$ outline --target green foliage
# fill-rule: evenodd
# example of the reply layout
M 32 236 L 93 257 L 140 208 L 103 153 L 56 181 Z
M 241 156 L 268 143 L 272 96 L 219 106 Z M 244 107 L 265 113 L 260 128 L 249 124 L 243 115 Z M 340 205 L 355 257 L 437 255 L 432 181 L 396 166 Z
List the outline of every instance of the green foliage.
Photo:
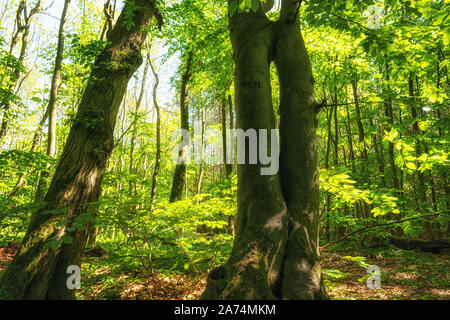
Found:
M 251 10 L 255 12 L 257 12 L 261 5 L 261 4 L 260 0 L 230 0 L 229 3 L 229 12 L 232 17 L 236 12 L 248 12 Z M 264 3 L 270 2 L 270 0 L 263 0 Z
M 135 11 L 140 8 L 139 7 L 135 2 L 131 0 L 127 0 L 125 4 L 126 11 L 125 9 L 124 14 L 124 23 L 127 29 L 127 30 L 131 30 L 135 24 L 134 20 Z
M 25 67 L 23 65 L 16 57 L 0 47 L 0 101 L 2 108 L 12 103 L 21 105 L 21 98 L 16 94 L 14 89 L 15 85 L 18 80 L 19 76 L 25 71 Z M 0 46 L 3 42 L 3 40 L 0 36 Z
M 232 235 L 228 233 L 228 220 L 234 216 L 234 199 L 225 192 L 222 197 L 214 197 L 210 194 L 202 194 L 193 198 L 174 203 L 160 202 L 152 212 L 148 207 L 139 208 L 134 214 L 129 214 L 130 210 L 129 206 L 134 202 L 123 203 L 119 202 L 115 198 L 103 197 L 98 225 L 105 229 L 112 228 L 118 228 L 121 232 L 120 236 L 129 244 L 128 249 L 134 251 L 134 256 L 139 257 L 138 263 L 142 263 L 142 267 L 153 270 L 155 265 L 172 270 L 190 270 L 195 272 L 208 268 L 212 265 L 222 263 L 231 251 Z
M 67 34 L 68 44 L 67 49 L 69 57 L 74 65 L 77 65 L 78 69 L 81 66 L 86 74 L 90 70 L 95 60 L 98 55 L 106 46 L 108 42 L 101 40 L 85 40 L 81 38 L 79 34 Z
M 326 100 L 324 108 L 317 116 L 317 146 L 320 171 L 320 245 L 336 242 L 331 248 L 359 250 L 344 258 L 362 269 L 371 264 L 362 254 L 373 247 L 386 246 L 388 238 L 394 235 L 410 238 L 443 237 L 448 233 L 449 179 L 448 163 L 449 141 L 449 27 L 448 1 L 440 0 L 332 1 L 304 0 L 299 13 L 303 34 L 312 66 L 316 101 Z M 233 59 L 228 27 L 229 16 L 251 14 L 261 9 L 269 11 L 272 1 L 244 0 L 214 1 L 202 0 L 156 1 L 166 23 L 161 30 L 152 30 L 152 60 L 163 82 L 167 82 L 166 73 L 171 73 L 172 81 L 158 90 L 157 101 L 164 97 L 167 103 L 161 105 L 161 159 L 155 204 L 151 198 L 156 148 L 156 124 L 150 94 L 154 78 L 149 74 L 145 83 L 141 110 L 135 112 L 143 70 L 139 70 L 132 79 L 118 114 L 114 137 L 115 148 L 105 170 L 100 201 L 72 221 L 69 208 L 44 211 L 54 217 L 58 227 L 66 226 L 66 233 L 61 237 L 49 239 L 45 248 L 56 249 L 63 243 L 71 244 L 73 232 L 87 229 L 96 214 L 95 226 L 99 229 L 98 242 L 112 257 L 90 261 L 82 267 L 112 291 L 121 272 L 141 270 L 169 273 L 202 273 L 226 261 L 231 251 L 233 238 L 232 226 L 236 210 L 237 176 L 226 179 L 220 165 L 187 165 L 187 181 L 181 202 L 168 203 L 175 166 L 170 156 L 175 144 L 170 138 L 172 131 L 179 127 L 179 88 L 187 57 L 192 53 L 192 76 L 189 82 L 189 114 L 192 138 L 199 138 L 203 134 L 198 128 L 204 118 L 206 128 L 222 129 L 220 104 L 229 94 L 234 102 Z M 0 157 L 0 245 L 22 239 L 30 220 L 30 216 L 46 204 L 33 201 L 41 170 L 50 162 L 53 170 L 58 160 L 45 157 L 45 134 L 36 152 L 28 152 L 36 125 L 47 106 L 49 89 L 44 85 L 52 74 L 56 39 L 45 39 L 47 45 L 36 49 L 22 64 L 7 50 L 8 44 L 0 37 L 0 119 L 12 121 Z M 57 149 L 60 156 L 71 125 L 80 125 L 95 133 L 107 122 L 103 110 L 93 105 L 75 121 L 77 109 L 95 60 L 108 43 L 98 39 L 104 23 L 102 2 L 86 1 L 82 16 L 74 17 L 68 33 L 58 100 L 58 116 Z M 279 125 L 280 86 L 273 63 L 270 70 L 275 123 Z M 323 271 L 326 286 L 331 290 L 350 275 L 332 267 Z M 423 265 L 435 262 L 408 251 L 401 253 L 394 250 L 389 253 L 406 264 L 408 254 Z M 125 24 L 127 29 L 134 28 L 135 1 L 126 1 Z M 272 9 L 267 15 L 273 22 L 281 14 Z M 25 174 L 24 183 L 15 191 L 17 180 Z M 48 36 L 38 24 L 36 29 L 40 36 Z M 345 236 L 361 229 L 365 231 L 341 240 Z M 100 277 L 95 274 L 100 267 L 107 271 Z M 111 64 L 106 66 L 111 69 L 128 67 Z M 0 25 L 2 36 L 9 29 Z M 102 298 L 116 297 L 114 291 Z M 370 228 L 379 224 L 386 227 Z M 16 87 L 18 80 L 24 83 Z

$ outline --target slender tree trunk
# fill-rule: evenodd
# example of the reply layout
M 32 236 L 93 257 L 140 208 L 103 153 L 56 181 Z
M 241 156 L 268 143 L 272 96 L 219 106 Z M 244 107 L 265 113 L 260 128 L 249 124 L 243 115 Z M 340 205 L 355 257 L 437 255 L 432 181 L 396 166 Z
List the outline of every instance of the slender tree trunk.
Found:
M 398 176 L 397 167 L 395 163 L 394 146 L 393 142 L 389 141 L 388 146 L 389 161 L 390 163 L 392 179 L 392 184 L 393 188 L 398 189 L 400 185 L 399 183 Z M 392 100 L 389 96 L 385 101 L 385 113 L 388 118 L 388 122 L 391 129 L 394 124 L 394 117 L 393 113 Z M 390 80 L 389 72 L 390 72 L 389 66 L 386 62 L 385 67 L 385 73 L 386 81 Z M 388 85 L 388 91 L 390 88 L 388 83 Z
M 339 139 L 338 120 L 338 104 L 337 89 L 335 86 L 334 91 L 334 105 L 335 103 L 334 110 L 334 134 L 335 132 L 334 141 L 334 164 L 337 168 L 338 164 L 339 154 L 338 148 L 339 144 Z
M 186 179 L 186 158 L 189 146 L 185 144 L 181 144 L 179 149 L 178 162 L 175 169 L 172 186 L 170 198 L 170 202 L 174 202 L 178 201 L 182 199 L 183 189 L 185 185 Z M 181 86 L 180 102 L 181 120 L 181 129 L 189 131 L 189 109 L 188 104 L 189 94 L 190 80 L 192 76 L 192 66 L 193 52 L 191 51 L 188 55 L 185 68 L 185 71 L 182 77 Z
M 196 193 L 198 196 L 201 192 L 201 189 L 204 172 L 204 164 L 203 164 L 205 148 L 205 135 L 206 119 L 204 107 L 202 105 L 200 116 L 201 131 L 200 152 L 200 161 L 199 170 L 196 189 Z M 200 199 L 197 199 L 197 204 L 199 200 Z
M 113 24 L 114 16 L 115 11 L 116 1 L 114 1 L 114 5 L 111 4 L 111 0 L 107 0 L 104 5 L 103 11 L 105 16 L 105 22 L 100 36 L 100 40 L 102 40 L 109 35 L 107 34 L 110 33 L 113 28 Z
M 438 62 L 436 63 L 437 67 L 437 83 L 436 85 L 437 89 L 441 89 L 443 86 L 441 83 L 441 79 L 443 76 L 443 74 L 447 74 L 447 84 L 449 84 L 448 78 L 448 74 L 447 72 L 448 68 L 446 67 L 441 71 L 440 64 L 445 58 L 439 46 L 437 49 L 437 54 Z M 450 211 L 450 192 L 449 173 L 447 169 L 442 177 L 441 175 L 440 180 L 443 186 L 443 195 L 446 199 L 445 204 L 445 209 Z M 437 117 L 440 122 L 443 117 L 439 106 L 437 109 Z M 438 129 L 439 136 L 443 136 L 444 131 L 440 125 Z M 450 233 L 450 227 L 447 228 L 449 235 Z M 446 113 L 448 114 L 448 110 Z M 448 132 L 448 128 L 446 131 Z
M 413 132 L 416 136 L 416 140 L 415 147 L 417 156 L 420 156 L 422 152 L 420 142 L 419 140 L 421 133 L 418 122 L 418 117 L 417 110 L 415 105 L 414 90 L 414 83 L 413 79 L 412 72 L 410 72 L 408 81 L 409 95 L 409 101 L 411 112 L 411 118 L 415 120 L 412 126 Z M 421 171 L 417 171 L 417 180 L 418 184 L 417 187 L 418 199 L 420 203 L 418 203 L 418 207 L 420 211 L 425 210 L 427 200 L 426 197 L 426 188 L 424 175 Z
M 314 98 L 311 66 L 301 33 L 297 2 L 282 0 L 280 20 L 274 23 L 267 18 L 261 7 L 258 12 L 236 13 L 229 20 L 230 35 L 234 53 L 237 127 L 245 131 L 249 129 L 275 129 L 275 121 L 271 95 L 270 62 L 275 61 L 278 71 L 281 97 L 280 106 L 280 136 L 281 140 L 280 173 L 272 175 L 262 175 L 260 169 L 265 166 L 258 164 L 238 164 L 238 211 L 236 225 L 236 234 L 231 255 L 226 264 L 211 271 L 206 289 L 201 298 L 210 299 L 317 299 L 326 298 L 319 261 L 318 241 L 319 221 L 319 197 L 315 121 L 317 105 Z
M 384 187 L 388 186 L 387 185 L 385 175 L 385 167 L 383 153 L 383 147 L 381 143 L 379 146 L 378 139 L 379 133 L 375 133 L 372 138 L 372 142 L 378 164 L 378 168 L 380 175 L 381 181 L 381 185 Z M 374 125 L 373 121 L 374 120 L 370 119 L 370 126 L 373 127 Z
M 355 165 L 355 159 L 353 147 L 353 135 L 351 125 L 351 121 L 348 107 L 346 105 L 345 107 L 346 114 L 347 120 L 346 130 L 347 132 L 347 137 L 349 145 L 349 152 L 352 169 L 353 174 L 354 173 L 356 172 Z
M 152 203 L 151 206 L 152 210 L 157 197 L 157 189 L 161 158 L 161 119 L 160 108 L 157 99 L 157 91 L 159 84 L 159 78 L 149 56 L 148 57 L 150 66 L 155 80 L 153 88 L 153 103 L 156 110 L 156 147 L 155 164 L 153 173 L 152 177 L 151 198 Z M 148 49 L 150 55 L 151 49 L 150 45 Z
M 328 171 L 329 167 L 329 161 L 331 146 L 332 140 L 333 140 L 331 128 L 331 123 L 334 110 L 334 108 L 330 109 L 332 110 L 326 110 L 327 114 L 326 113 L 327 123 L 327 134 L 328 132 L 327 139 L 325 155 L 325 167 Z
M 80 266 L 82 253 L 96 212 L 95 205 L 99 198 L 103 174 L 108 159 L 114 147 L 113 135 L 117 114 L 129 80 L 132 75 L 142 62 L 140 50 L 148 31 L 147 27 L 155 12 L 154 2 L 145 0 L 125 1 L 124 8 L 110 36 L 109 44 L 97 58 L 68 138 L 48 191 L 44 199 L 46 204 L 34 214 L 19 251 L 0 278 L 0 299 L 74 299 L 74 292 L 67 288 L 67 268 L 72 265 Z M 45 245 L 52 239 L 61 240 L 62 235 L 72 240 L 65 243 L 57 242 L 57 246 L 54 250 Z M 76 224 L 89 218 L 91 220 L 83 230 L 76 228 Z M 133 22 L 132 26 L 128 23 L 131 18 Z
M 70 5 L 70 0 L 65 0 L 63 10 L 61 16 L 58 35 L 58 40 L 54 71 L 51 84 L 48 108 L 49 123 L 48 127 L 48 131 L 47 156 L 50 158 L 54 158 L 56 153 L 56 127 L 57 107 L 58 93 L 61 80 L 61 76 L 65 39 L 65 27 L 68 9 Z M 43 172 L 42 170 L 35 197 L 36 201 L 42 200 L 45 193 L 46 186 L 46 182 L 50 174 L 50 163 L 47 163 Z
M 21 47 L 19 56 L 17 60 L 20 64 L 24 64 L 25 57 L 28 47 L 28 37 L 32 19 L 41 9 L 41 1 L 38 0 L 33 8 L 28 12 L 26 2 L 25 0 L 21 0 L 16 12 L 15 29 L 10 46 L 10 54 L 13 54 L 14 49 L 21 37 Z M 0 128 L 0 153 L 3 148 L 4 139 L 6 136 L 10 123 L 10 115 L 11 101 L 0 101 L 0 106 L 3 111 L 3 116 Z M 16 69 L 14 73 L 14 80 L 9 87 L 9 90 L 13 90 L 17 83 L 20 77 L 20 70 Z
M 135 152 L 138 129 L 139 113 L 142 103 L 145 91 L 146 91 L 146 83 L 148 72 L 150 60 L 150 52 L 148 52 L 147 55 L 142 77 L 140 90 L 138 98 L 136 102 L 134 113 L 132 128 L 132 134 L 130 144 L 130 150 L 129 173 L 133 175 L 137 175 L 137 169 L 135 166 Z M 129 193 L 130 197 L 136 196 L 136 181 L 135 177 L 129 181 Z M 136 206 L 134 206 L 133 212 L 137 211 L 136 210 Z
M 414 84 L 413 75 L 410 71 L 408 81 L 409 97 L 409 101 L 411 112 L 411 117 L 414 121 L 412 128 L 414 134 L 416 139 L 415 147 L 416 151 L 416 155 L 419 156 L 422 154 L 422 148 L 420 140 L 422 133 L 418 123 L 418 115 L 416 107 L 416 100 L 414 94 Z M 416 188 L 417 192 L 417 208 L 420 212 L 424 212 L 428 211 L 427 194 L 427 189 L 425 181 L 425 176 L 423 172 L 417 171 L 415 174 L 417 178 L 416 180 L 417 182 Z M 432 225 L 431 221 L 425 221 L 423 225 L 425 232 L 425 236 L 430 239 L 433 239 L 433 234 Z
M 35 151 L 40 142 L 41 137 L 42 133 L 42 128 L 47 120 L 49 112 L 48 108 L 47 108 L 38 125 L 33 136 L 32 143 L 31 147 L 29 152 L 31 153 Z M 23 172 L 25 173 L 21 174 L 16 183 L 14 187 L 11 191 L 8 196 L 8 198 L 15 196 L 20 189 L 24 183 L 27 176 L 27 172 Z
M 224 97 L 221 103 L 221 110 L 222 130 L 222 142 L 223 148 L 222 146 L 223 154 L 222 152 L 225 172 L 225 175 L 227 179 L 230 177 L 231 171 L 231 164 L 227 164 L 227 151 L 228 153 L 227 146 L 227 137 L 226 132 L 227 134 L 226 115 L 226 107 L 227 101 Z
M 230 123 L 229 124 L 229 128 L 230 128 L 232 132 L 234 128 L 234 112 L 233 100 L 231 95 L 228 95 L 229 116 Z M 232 174 L 234 170 L 234 156 L 235 152 L 234 147 L 234 135 L 232 135 L 228 138 L 231 139 L 229 143 L 230 145 L 230 149 L 228 150 L 229 156 L 231 160 L 230 169 L 230 174 Z
M 362 149 L 361 154 L 361 158 L 366 161 L 368 160 L 367 150 L 365 142 L 365 134 L 364 129 L 361 118 L 361 114 L 359 102 L 358 87 L 358 83 L 355 81 L 352 82 L 353 95 L 355 104 L 356 118 L 357 123 L 358 127 L 359 139 L 360 148 Z

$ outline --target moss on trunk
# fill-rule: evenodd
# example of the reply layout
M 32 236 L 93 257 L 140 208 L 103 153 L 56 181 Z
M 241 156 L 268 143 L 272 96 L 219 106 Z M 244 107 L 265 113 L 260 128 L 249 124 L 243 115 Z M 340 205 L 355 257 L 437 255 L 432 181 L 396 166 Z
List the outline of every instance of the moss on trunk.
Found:
M 133 4 L 126 2 L 121 14 L 108 39 L 110 43 L 97 58 L 88 84 L 78 109 L 77 115 L 49 188 L 44 199 L 45 205 L 33 215 L 32 221 L 24 238 L 20 250 L 0 279 L 0 299 L 74 299 L 74 292 L 68 289 L 66 285 L 67 276 L 66 271 L 69 265 L 81 265 L 81 256 L 94 220 L 95 204 L 98 200 L 105 166 L 114 146 L 113 134 L 117 113 L 129 80 L 132 75 L 142 62 L 140 50 L 147 34 L 147 26 L 153 17 L 155 9 L 153 1 L 135 0 Z M 72 243 L 60 243 L 55 249 L 47 248 L 46 244 L 52 239 L 59 239 L 63 236 L 70 237 Z M 87 215 L 90 219 L 84 230 L 73 228 L 77 219 Z M 130 10 L 133 23 L 130 28 Z M 138 9 L 132 9 L 136 3 Z

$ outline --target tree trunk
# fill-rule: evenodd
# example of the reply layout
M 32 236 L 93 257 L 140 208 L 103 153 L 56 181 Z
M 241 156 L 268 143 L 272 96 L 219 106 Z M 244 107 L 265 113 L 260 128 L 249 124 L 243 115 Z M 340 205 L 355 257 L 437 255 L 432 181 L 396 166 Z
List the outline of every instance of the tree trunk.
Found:
M 392 187 L 399 190 L 399 182 L 397 170 L 397 167 L 395 163 L 394 146 L 393 142 L 389 141 L 388 146 L 389 161 L 390 163 L 392 179 Z M 390 130 L 394 123 L 394 118 L 392 104 L 392 100 L 389 96 L 385 101 L 385 113 L 388 119 Z M 390 78 L 389 74 L 390 70 L 389 71 L 389 66 L 386 62 L 385 67 L 385 77 L 387 82 L 389 82 Z M 390 90 L 389 83 L 387 88 L 389 92 Z
M 365 142 L 365 134 L 364 129 L 361 118 L 361 114 L 359 102 L 358 87 L 357 81 L 353 81 L 352 84 L 353 93 L 355 105 L 356 117 L 358 127 L 359 139 L 359 144 L 361 149 L 362 147 L 361 155 L 362 159 L 366 161 L 368 160 L 367 150 Z
M 153 211 L 153 207 L 156 200 L 157 194 L 157 189 L 159 172 L 160 168 L 161 156 L 161 119 L 160 108 L 157 99 L 157 91 L 159 84 L 159 78 L 154 67 L 150 58 L 151 46 L 148 47 L 149 54 L 148 58 L 149 60 L 149 64 L 151 68 L 155 81 L 153 88 L 153 103 L 156 110 L 156 147 L 155 164 L 153 173 L 152 177 L 151 200 L 151 208 Z
M 199 170 L 196 189 L 196 193 L 198 196 L 201 192 L 201 188 L 203 179 L 204 171 L 204 164 L 205 142 L 205 137 L 206 121 L 206 117 L 204 108 L 202 105 L 201 110 L 201 111 L 199 115 L 200 117 L 199 119 L 201 127 L 201 131 L 200 150 L 200 159 Z M 198 204 L 200 200 L 198 197 L 197 202 Z
M 381 183 L 382 187 L 386 187 L 387 185 L 385 177 L 385 167 L 383 153 L 383 146 L 381 143 L 380 146 L 378 140 L 379 133 L 375 133 L 372 137 L 372 142 L 378 164 L 378 170 L 380 175 Z M 374 128 L 374 124 L 372 119 L 370 119 L 370 126 Z
M 33 136 L 32 143 L 31 147 L 29 152 L 31 153 L 34 152 L 38 145 L 39 145 L 42 133 L 42 128 L 47 120 L 49 112 L 48 108 L 47 108 L 38 125 Z M 23 172 L 19 177 L 14 187 L 8 195 L 8 199 L 16 195 L 16 194 L 20 189 L 25 181 L 25 180 L 27 176 L 27 172 Z
M 334 141 L 334 164 L 337 168 L 338 164 L 338 159 L 339 151 L 338 153 L 339 139 L 338 120 L 338 104 L 337 89 L 335 86 L 334 91 L 334 105 L 335 103 L 334 110 L 334 134 L 335 132 Z
M 139 113 L 140 109 L 146 89 L 146 83 L 148 72 L 150 60 L 150 52 L 148 52 L 147 55 L 142 77 L 140 90 L 138 98 L 136 102 L 132 126 L 132 134 L 130 144 L 130 150 L 129 173 L 131 175 L 137 175 L 137 169 L 135 163 L 135 152 L 138 129 Z M 131 198 L 137 195 L 136 176 L 129 180 L 129 194 Z M 132 212 L 135 213 L 137 208 L 135 204 L 133 207 Z
M 170 198 L 170 202 L 174 202 L 178 201 L 182 199 L 183 191 L 183 187 L 185 186 L 186 174 L 186 158 L 189 145 L 182 144 L 179 149 L 178 162 L 175 169 L 172 186 Z M 189 111 L 188 102 L 189 94 L 190 80 L 192 76 L 192 64 L 193 52 L 191 51 L 188 55 L 184 75 L 183 73 L 181 84 L 180 104 L 181 118 L 181 129 L 189 131 Z
M 155 11 L 154 2 L 145 0 L 126 1 L 119 19 L 110 35 L 109 44 L 97 58 L 59 163 L 47 193 L 44 199 L 46 204 L 34 214 L 18 254 L 3 273 L 0 282 L 0 299 L 74 299 L 74 292 L 66 287 L 67 276 L 66 271 L 69 266 L 74 265 L 80 266 L 82 254 L 96 211 L 93 207 L 98 200 L 104 170 L 114 145 L 113 134 L 117 113 L 129 80 L 132 75 L 142 62 L 140 50 L 148 31 L 147 27 Z M 67 236 L 66 243 L 57 242 L 56 249 L 47 248 L 46 244 L 52 239 L 61 240 L 61 236 Z M 84 224 L 89 219 L 85 230 L 76 229 L 76 222 Z M 64 227 L 60 226 L 57 222 L 64 222 Z M 130 27 L 130 17 L 133 23 Z
M 236 234 L 231 255 L 227 263 L 211 271 L 206 289 L 201 298 L 206 299 L 318 299 L 326 297 L 319 260 L 318 243 L 319 217 L 319 197 L 315 121 L 317 106 L 313 94 L 313 85 L 310 61 L 301 35 L 297 2 L 282 0 L 280 21 L 274 23 L 266 17 L 262 7 L 257 12 L 235 13 L 229 20 L 230 35 L 234 53 L 237 127 L 245 131 L 249 129 L 275 129 L 275 121 L 271 96 L 270 61 L 275 60 L 280 82 L 280 131 L 281 141 L 280 172 L 274 175 L 261 175 L 262 164 L 238 164 L 238 209 L 236 225 Z
M 413 75 L 410 71 L 408 81 L 409 97 L 409 101 L 411 112 L 411 117 L 414 121 L 412 126 L 413 134 L 416 136 L 415 149 L 418 158 L 422 153 L 422 148 L 420 138 L 422 132 L 419 127 L 418 120 L 419 122 L 416 106 L 416 100 L 414 96 L 414 86 Z M 416 187 L 418 198 L 417 204 L 417 208 L 419 212 L 424 212 L 428 211 L 427 194 L 427 188 L 425 182 L 425 177 L 424 173 L 418 170 L 415 174 L 417 178 L 417 183 Z M 429 221 L 424 221 L 423 226 L 424 226 L 425 236 L 429 239 L 433 239 L 433 234 L 432 223 L 427 219 Z
M 56 128 L 57 106 L 58 93 L 61 80 L 61 76 L 65 39 L 65 24 L 66 22 L 68 9 L 70 5 L 70 0 L 65 0 L 63 10 L 61 16 L 58 35 L 58 40 L 54 71 L 51 84 L 48 108 L 48 119 L 49 117 L 48 133 L 47 154 L 49 158 L 54 158 L 56 153 Z M 36 201 L 42 200 L 46 187 L 46 182 L 50 174 L 50 163 L 47 163 L 44 170 L 41 173 L 35 197 Z
M 355 165 L 355 159 L 353 147 L 353 136 L 351 124 L 351 121 L 348 107 L 346 105 L 345 108 L 347 121 L 346 128 L 347 137 L 349 146 L 349 153 L 352 170 L 353 174 L 354 173 L 356 172 Z
M 330 155 L 331 145 L 333 139 L 332 135 L 331 126 L 332 117 L 333 117 L 334 108 L 330 109 L 332 110 L 326 110 L 327 114 L 326 113 L 327 123 L 327 139 L 325 155 L 325 167 L 328 171 L 329 167 L 329 159 Z
M 229 143 L 230 144 L 230 148 L 228 151 L 231 164 L 230 165 L 230 174 L 232 174 L 234 170 L 234 153 L 235 155 L 234 146 L 234 136 L 232 135 L 228 138 L 231 139 Z M 229 117 L 230 123 L 229 122 L 229 127 L 232 131 L 234 128 L 234 114 L 233 109 L 234 109 L 233 105 L 232 96 L 228 94 Z
M 222 142 L 223 148 L 222 146 L 223 154 L 222 152 L 223 158 L 223 162 L 225 171 L 225 175 L 227 179 L 230 177 L 231 171 L 231 164 L 227 164 L 227 137 L 226 132 L 227 134 L 226 117 L 226 107 L 227 101 L 224 97 L 221 103 L 221 110 L 222 130 Z
M 10 54 L 13 54 L 13 51 L 21 36 L 21 47 L 18 62 L 23 65 L 28 47 L 28 37 L 32 19 L 41 9 L 41 1 L 38 0 L 35 5 L 30 11 L 27 16 L 27 8 L 26 1 L 21 0 L 16 12 L 15 31 L 12 37 L 10 48 Z M 3 141 L 6 136 L 9 127 L 11 102 L 9 101 L 1 101 L 0 109 L 4 109 L 2 121 L 0 128 L 0 153 L 3 148 Z M 10 85 L 9 89 L 13 90 L 20 76 L 20 70 L 16 68 L 14 77 L 15 81 Z

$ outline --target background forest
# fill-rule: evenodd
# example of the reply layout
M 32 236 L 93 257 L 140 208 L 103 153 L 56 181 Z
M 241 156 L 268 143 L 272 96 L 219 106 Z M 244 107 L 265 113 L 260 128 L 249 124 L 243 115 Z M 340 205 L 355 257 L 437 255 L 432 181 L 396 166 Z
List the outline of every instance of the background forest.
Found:
M 299 7 L 301 29 L 312 65 L 316 101 L 322 102 L 316 125 L 320 174 L 320 248 L 325 286 L 332 299 L 450 299 L 449 227 L 450 185 L 449 160 L 449 76 L 450 12 L 447 0 L 403 0 L 319 1 L 309 0 Z M 237 188 L 236 165 L 220 164 L 217 148 L 226 139 L 225 130 L 236 128 L 233 51 L 229 38 L 227 3 L 219 0 L 169 0 L 155 2 L 158 9 L 142 48 L 143 62 L 130 79 L 118 111 L 111 157 L 107 161 L 99 198 L 89 209 L 96 212 L 95 223 L 89 213 L 80 215 L 71 226 L 79 231 L 92 224 L 82 264 L 82 287 L 76 294 L 78 299 L 197 299 L 204 289 L 208 272 L 228 259 L 233 246 Z M 123 1 L 61 0 L 0 0 L 0 276 L 15 254 L 30 224 L 33 213 L 41 206 L 71 129 L 77 123 L 76 114 L 96 58 L 108 43 L 108 37 L 123 7 Z M 173 160 L 179 141 L 172 133 L 180 128 L 188 129 L 195 149 L 205 161 L 178 166 Z M 369 264 L 381 267 L 382 289 L 370 291 L 365 285 Z M 272 64 L 272 95 L 277 125 L 279 120 L 280 87 Z M 260 1 L 230 1 L 230 11 L 255 10 Z M 49 250 L 74 241 L 70 236 L 50 238 L 46 245 Z M 275 21 L 279 15 L 277 3 L 267 16 Z M 96 127 L 95 121 L 83 125 Z

